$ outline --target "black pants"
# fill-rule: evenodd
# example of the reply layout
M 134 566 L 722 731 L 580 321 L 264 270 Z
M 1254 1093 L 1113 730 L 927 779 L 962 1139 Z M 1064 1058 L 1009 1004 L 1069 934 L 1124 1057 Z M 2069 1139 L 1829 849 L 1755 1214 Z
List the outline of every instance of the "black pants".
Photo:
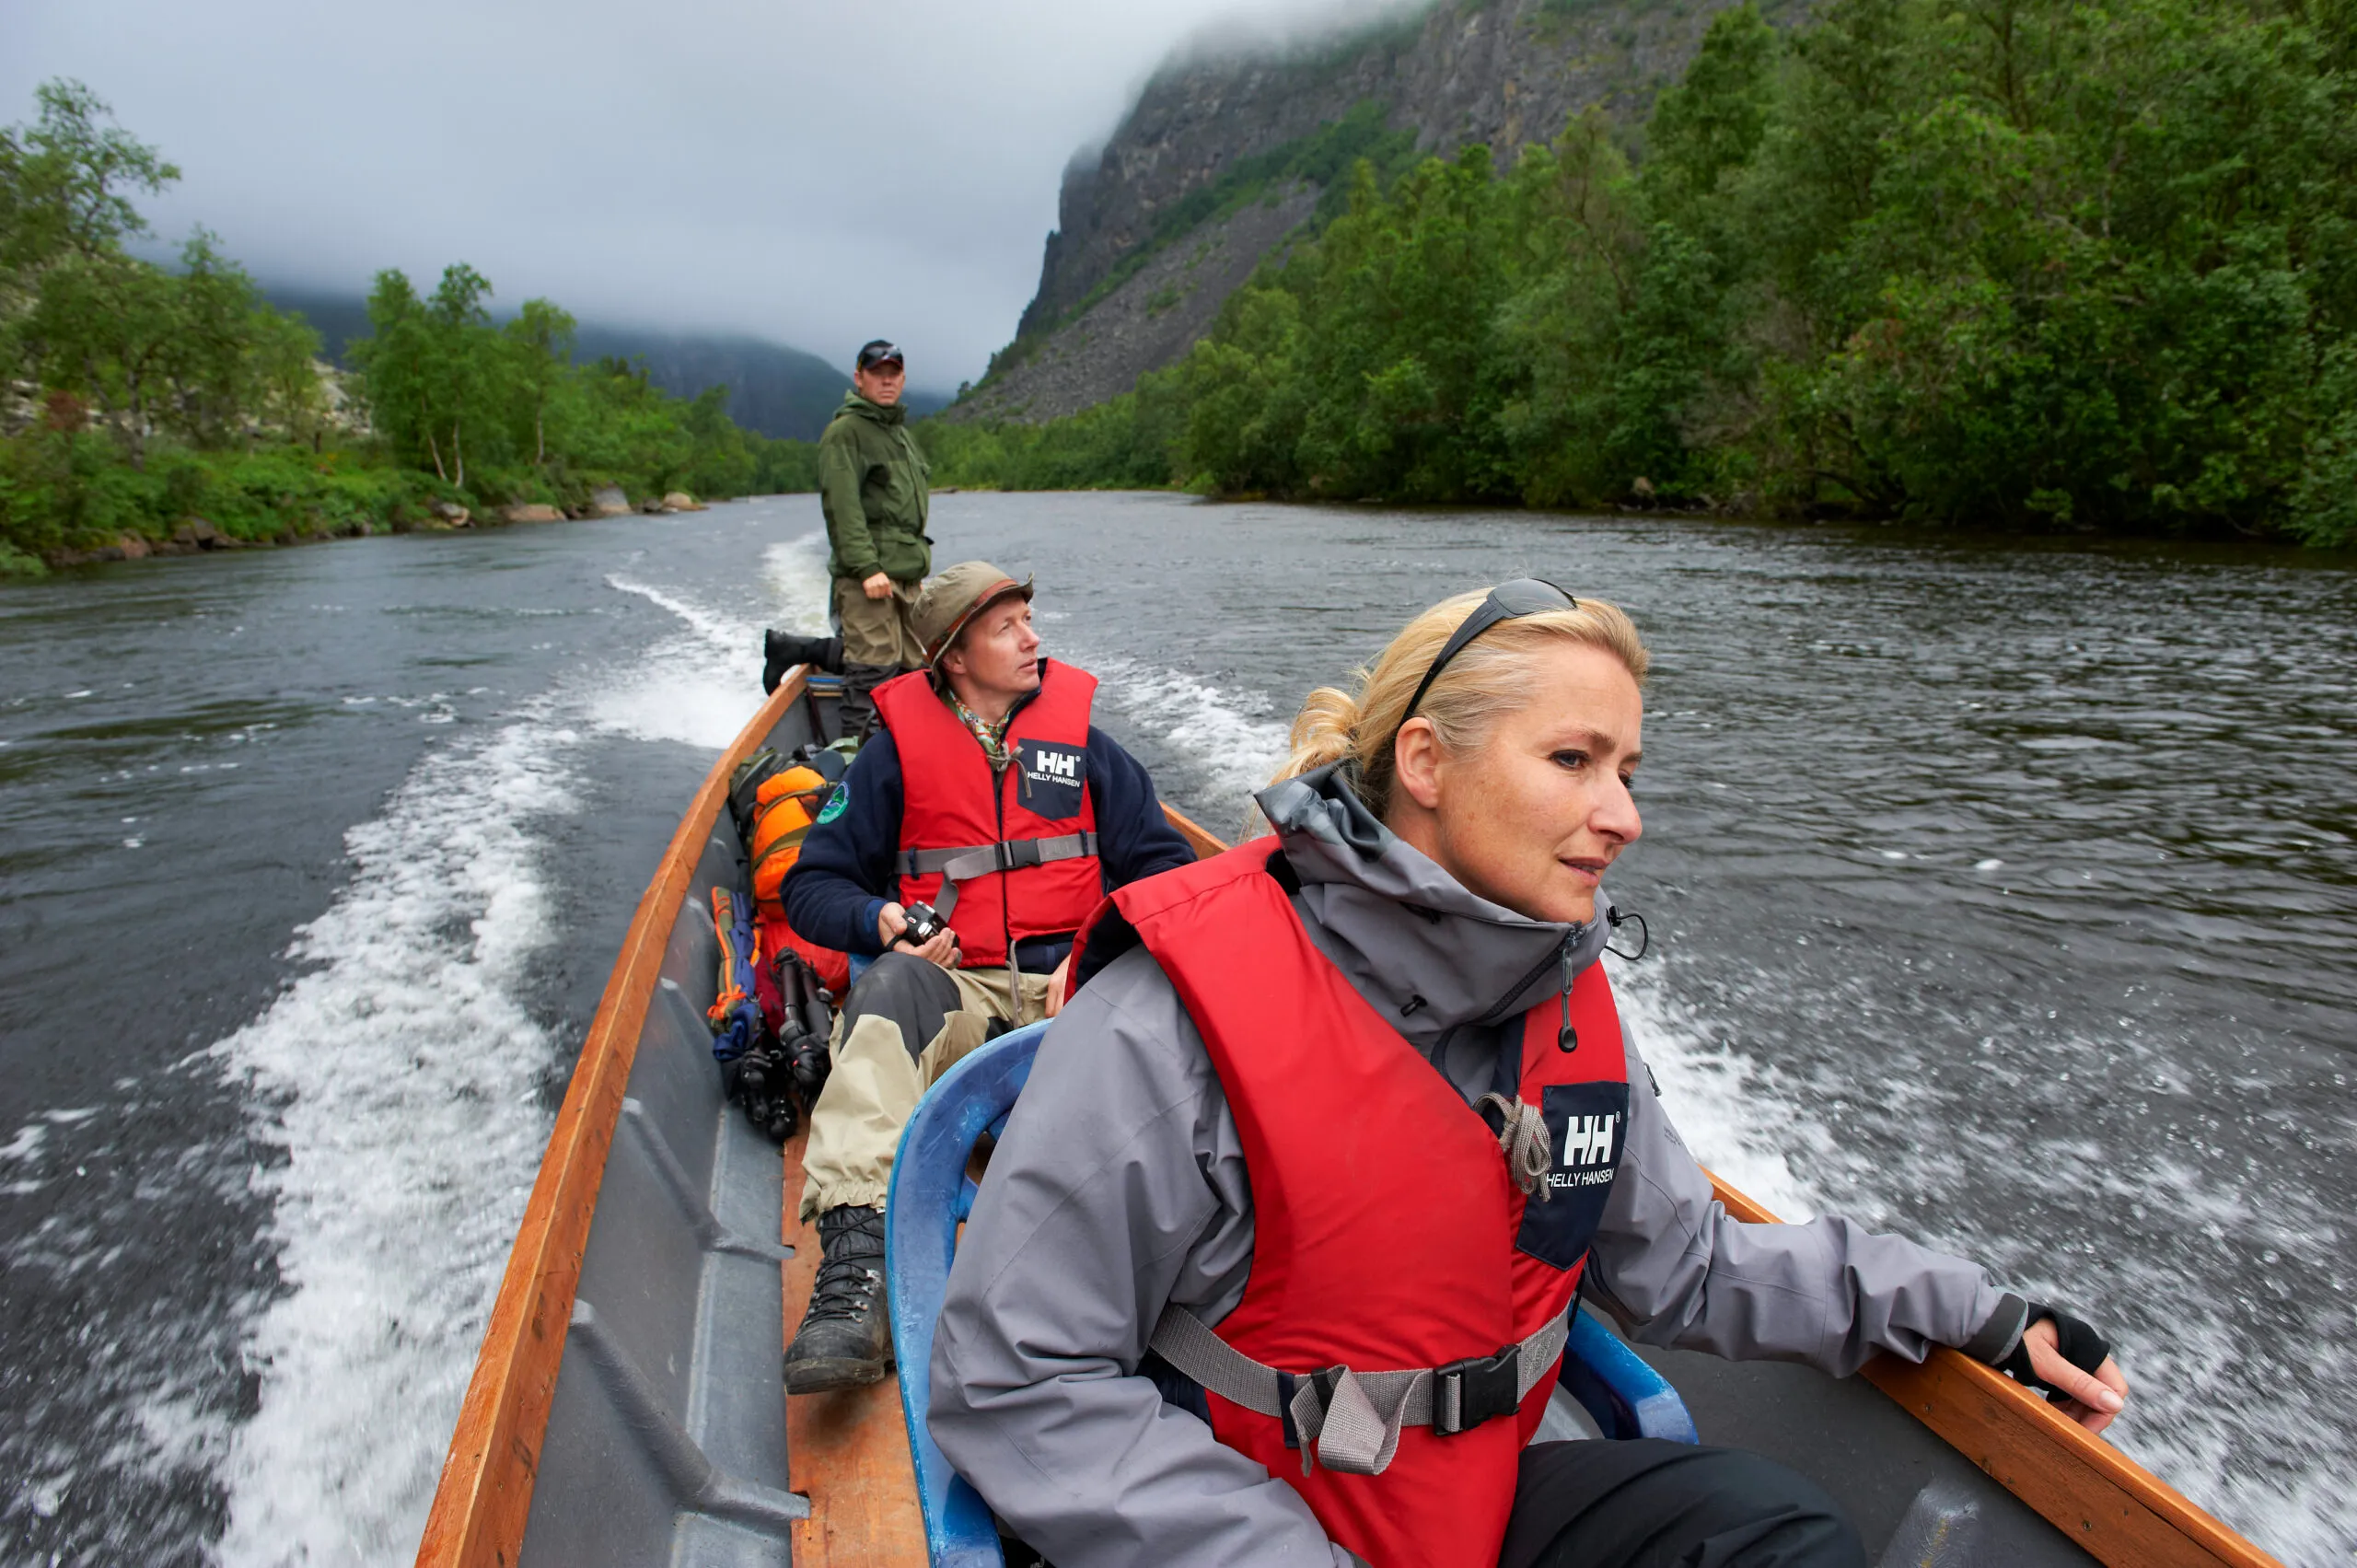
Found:
M 898 950 L 880 955 L 853 987 L 845 1000 L 839 1038 L 846 1039 L 864 1016 L 882 1016 L 899 1028 L 911 1060 L 917 1060 L 940 1030 L 948 1015 L 959 1007 L 960 996 L 956 983 L 938 964 Z
M 1812 1482 L 1767 1458 L 1745 1451 L 1639 1439 L 1536 1444 L 1522 1451 L 1516 1493 L 1500 1561 L 1502 1568 L 1866 1568 L 1864 1545 L 1831 1499 Z

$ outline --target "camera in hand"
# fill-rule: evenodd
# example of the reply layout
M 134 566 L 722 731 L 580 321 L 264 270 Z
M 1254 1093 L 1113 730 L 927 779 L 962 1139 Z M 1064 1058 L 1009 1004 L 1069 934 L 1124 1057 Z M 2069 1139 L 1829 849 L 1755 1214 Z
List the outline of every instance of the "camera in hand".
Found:
M 907 906 L 903 912 L 906 923 L 901 939 L 912 947 L 921 947 L 947 928 L 946 920 L 929 904 L 920 901 Z

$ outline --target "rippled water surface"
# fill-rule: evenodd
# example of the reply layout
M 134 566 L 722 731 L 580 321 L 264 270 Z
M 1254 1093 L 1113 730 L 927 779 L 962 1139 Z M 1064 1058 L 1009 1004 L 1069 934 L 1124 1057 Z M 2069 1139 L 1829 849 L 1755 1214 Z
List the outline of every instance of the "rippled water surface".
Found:
M 2357 1327 L 2351 1304 L 2357 908 L 2357 573 L 2276 553 L 2161 547 L 1974 546 L 1843 532 L 1643 521 L 1234 506 L 1120 495 L 941 497 L 939 553 L 1038 574 L 1051 648 L 1106 677 L 1099 716 L 1207 826 L 1233 832 L 1302 692 L 1344 672 L 1434 598 L 1527 570 L 1629 607 L 1655 647 L 1641 792 L 1647 833 L 1615 874 L 1615 896 L 1650 919 L 1652 955 L 1616 971 L 1674 1112 L 1704 1157 L 1780 1210 L 1841 1210 L 1968 1253 L 2113 1331 L 2139 1393 L 2121 1446 L 2294 1564 L 2357 1562 Z M 815 503 L 792 497 L 701 514 L 113 566 L 0 594 L 0 1562 L 398 1563 L 409 1559 L 503 1257 L 567 1071 L 632 906 L 695 780 L 755 705 L 759 626 L 815 623 L 823 608 Z

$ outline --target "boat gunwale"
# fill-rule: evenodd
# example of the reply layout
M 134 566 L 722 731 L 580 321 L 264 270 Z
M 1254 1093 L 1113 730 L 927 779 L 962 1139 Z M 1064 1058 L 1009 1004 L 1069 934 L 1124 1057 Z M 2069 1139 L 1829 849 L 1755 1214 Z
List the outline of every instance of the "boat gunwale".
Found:
M 2184 1568 L 2224 1563 L 2230 1568 L 2283 1568 L 2280 1563 L 2096 1434 L 2091 1433 L 2028 1387 L 1949 1346 L 1937 1345 L 1921 1365 L 1878 1351 L 1858 1373 L 1990 1477 L 2107 1568 Z M 1745 1223 L 1782 1224 L 1775 1214 L 1706 1169 L 1720 1201 L 1731 1215 Z
M 493 1306 L 416 1556 L 418 1568 L 513 1564 L 518 1560 L 591 1225 L 639 1043 L 670 939 L 702 853 L 726 803 L 732 773 L 773 731 L 805 691 L 807 671 L 797 668 L 765 702 L 714 764 L 692 797 L 633 913 L 574 1069 Z

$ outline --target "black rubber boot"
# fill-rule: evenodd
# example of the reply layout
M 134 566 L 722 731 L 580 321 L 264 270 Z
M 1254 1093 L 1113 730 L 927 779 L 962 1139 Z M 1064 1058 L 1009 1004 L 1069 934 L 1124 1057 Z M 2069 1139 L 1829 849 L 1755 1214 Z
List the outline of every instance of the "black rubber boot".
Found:
M 823 1256 L 810 1303 L 784 1360 L 784 1389 L 789 1395 L 828 1391 L 871 1385 L 882 1379 L 893 1365 L 884 1289 L 884 1216 L 881 1209 L 844 1204 L 823 1212 L 818 1219 Z
M 873 689 L 902 673 L 897 667 L 849 664 L 843 668 L 844 683 L 840 706 L 841 733 L 864 743 L 879 720 L 872 697 Z
M 788 668 L 804 663 L 820 670 L 842 673 L 842 639 L 838 636 L 821 638 L 765 630 L 762 685 L 765 693 L 773 692 Z

